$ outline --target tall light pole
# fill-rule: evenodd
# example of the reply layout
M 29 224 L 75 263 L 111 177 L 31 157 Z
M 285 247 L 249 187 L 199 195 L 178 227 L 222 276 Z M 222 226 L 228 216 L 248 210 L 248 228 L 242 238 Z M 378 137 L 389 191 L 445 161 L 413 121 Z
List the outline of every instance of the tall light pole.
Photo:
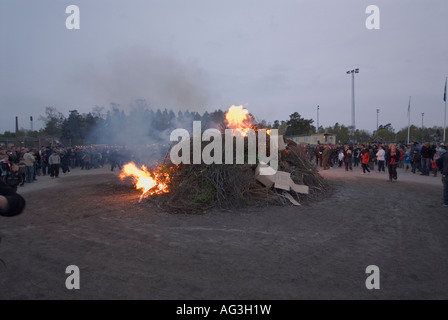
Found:
M 376 109 L 377 113 L 377 132 L 378 134 L 379 123 L 378 118 L 379 120 L 379 113 L 380 109 Z
M 317 109 L 317 128 L 316 133 L 318 133 L 319 129 L 319 110 L 320 108 L 318 104 Z
M 423 136 L 424 128 L 424 121 L 423 123 L 424 119 L 424 113 L 420 114 L 422 115 L 422 143 L 424 142 L 423 139 L 424 140 Z
M 345 73 L 353 75 L 352 76 L 352 115 L 351 124 L 353 132 L 354 133 L 356 129 L 355 118 L 355 83 L 354 85 L 355 76 L 354 78 L 355 73 L 359 73 L 359 68 L 355 68 L 357 69 L 350 70 Z
M 408 128 L 407 141 L 407 145 L 409 145 L 410 141 L 410 124 L 411 108 L 411 96 L 409 97 L 408 112 Z
M 445 85 L 444 96 L 445 107 L 444 112 L 444 126 L 443 139 L 443 143 L 445 143 L 446 139 L 446 123 L 447 105 L 447 89 L 448 77 L 446 77 L 446 81 Z

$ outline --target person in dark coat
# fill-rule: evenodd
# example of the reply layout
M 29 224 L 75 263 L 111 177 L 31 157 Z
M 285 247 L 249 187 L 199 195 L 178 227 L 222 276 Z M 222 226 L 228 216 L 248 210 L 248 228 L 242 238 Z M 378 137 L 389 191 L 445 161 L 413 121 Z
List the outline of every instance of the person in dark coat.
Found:
M 344 156 L 343 161 L 344 159 L 345 166 L 345 170 L 348 171 L 349 171 L 349 168 L 351 172 L 353 170 L 352 167 L 352 150 L 347 146 L 345 149 Z
M 421 175 L 424 175 L 429 176 L 429 174 L 431 170 L 431 158 L 432 160 L 434 154 L 433 150 L 428 142 L 425 142 L 422 147 L 420 152 L 421 156 L 421 171 L 422 171 Z
M 16 192 L 14 189 L 1 180 L 0 181 L 0 216 L 12 217 L 20 214 L 24 210 L 26 202 L 24 198 L 18 194 Z M 12 170 L 16 170 L 15 168 Z
M 439 158 L 436 163 L 442 174 L 443 192 L 443 205 L 444 207 L 448 207 L 448 152 L 444 152 Z
M 70 173 L 70 167 L 69 169 L 70 160 L 69 156 L 63 153 L 62 152 L 60 156 L 61 162 L 61 166 L 63 173 L 63 174 Z
M 397 166 L 399 162 L 401 156 L 400 151 L 396 149 L 395 145 L 391 144 L 387 153 L 387 157 L 389 176 L 389 182 L 392 182 L 397 180 Z

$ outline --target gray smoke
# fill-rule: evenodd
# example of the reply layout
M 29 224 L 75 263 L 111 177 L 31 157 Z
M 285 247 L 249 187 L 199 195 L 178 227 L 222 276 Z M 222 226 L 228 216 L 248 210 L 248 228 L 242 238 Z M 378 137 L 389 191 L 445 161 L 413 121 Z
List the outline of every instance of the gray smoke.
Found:
M 201 113 L 205 112 L 209 99 L 208 83 L 206 74 L 194 62 L 184 63 L 170 56 L 157 55 L 146 49 L 135 49 L 115 53 L 101 61 L 79 67 L 75 74 L 75 80 L 81 87 L 81 92 L 87 93 L 96 104 L 104 107 L 104 112 L 109 112 L 106 126 L 100 126 L 93 131 L 89 140 L 111 145 L 127 146 L 141 154 L 137 156 L 147 162 L 151 162 L 158 159 L 168 151 L 170 144 L 169 138 L 171 131 L 177 128 L 184 128 L 189 130 L 192 125 L 193 118 L 172 119 L 171 109 L 177 117 L 177 112 L 188 110 Z M 157 112 L 158 108 L 165 114 L 161 117 Z
M 96 104 L 106 105 L 111 102 L 117 102 L 126 110 L 132 102 L 138 99 L 145 99 L 152 109 L 171 109 L 175 111 L 182 110 L 194 110 L 198 112 L 204 111 L 210 98 L 206 73 L 194 62 L 184 63 L 170 56 L 153 54 L 149 49 L 135 48 L 128 51 L 115 53 L 98 62 L 87 65 L 81 66 L 76 74 L 77 81 L 82 85 L 84 92 L 88 92 Z

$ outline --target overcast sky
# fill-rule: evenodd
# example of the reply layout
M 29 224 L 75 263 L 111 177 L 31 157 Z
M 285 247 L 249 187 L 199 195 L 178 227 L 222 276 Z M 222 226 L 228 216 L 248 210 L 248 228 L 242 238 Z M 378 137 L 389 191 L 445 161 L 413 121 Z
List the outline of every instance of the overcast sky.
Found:
M 19 116 L 20 127 L 30 129 L 29 117 L 39 118 L 47 106 L 54 106 L 66 116 L 71 108 L 87 114 L 95 105 L 107 108 L 112 101 L 127 109 L 135 99 L 146 99 L 153 108 L 169 108 L 202 112 L 243 104 L 259 119 L 270 121 L 288 119 L 290 114 L 297 111 L 307 119 L 316 119 L 316 105 L 320 105 L 320 125 L 351 124 L 351 78 L 345 71 L 355 68 L 361 69 L 355 78 L 356 110 L 356 128 L 372 131 L 376 129 L 376 109 L 380 109 L 379 124 L 391 123 L 396 130 L 407 126 L 407 105 L 411 95 L 411 123 L 421 127 L 423 111 L 425 126 L 442 126 L 444 110 L 443 91 L 448 70 L 448 0 L 368 0 L 127 0 L 51 0 L 28 1 L 0 0 L 0 133 L 6 130 L 15 131 L 14 117 Z M 368 30 L 365 25 L 367 5 L 376 4 L 380 10 L 380 30 Z M 65 12 L 68 5 L 77 5 L 80 10 L 80 30 L 67 30 L 65 23 L 68 16 Z M 43 125 L 35 120 L 34 129 Z

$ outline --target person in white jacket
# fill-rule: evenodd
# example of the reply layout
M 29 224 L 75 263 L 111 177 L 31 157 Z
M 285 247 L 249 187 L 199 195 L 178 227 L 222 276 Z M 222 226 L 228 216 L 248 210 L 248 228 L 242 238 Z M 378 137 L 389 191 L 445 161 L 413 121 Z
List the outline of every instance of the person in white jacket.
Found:
M 60 157 L 55 150 L 52 154 L 49 158 L 50 172 L 50 176 L 53 180 L 54 177 L 58 178 L 59 174 L 59 168 L 61 161 Z
M 385 172 L 385 153 L 386 155 L 385 151 L 381 145 L 380 144 L 378 152 L 376 154 L 377 159 L 378 163 L 378 172 Z

